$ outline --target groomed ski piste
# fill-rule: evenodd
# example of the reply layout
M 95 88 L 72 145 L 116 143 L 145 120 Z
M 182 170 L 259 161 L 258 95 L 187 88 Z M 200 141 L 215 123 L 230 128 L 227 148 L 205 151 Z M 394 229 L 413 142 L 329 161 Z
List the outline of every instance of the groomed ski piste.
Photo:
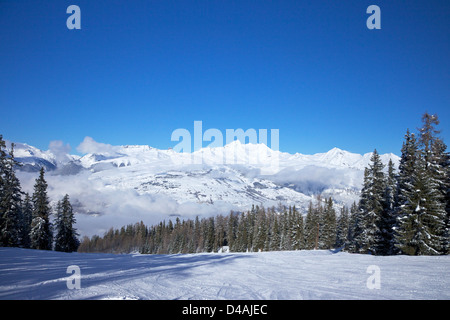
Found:
M 89 299 L 98 300 L 149 299 L 170 300 L 174 299 L 217 300 L 360 300 L 413 300 L 418 299 L 437 300 L 450 299 L 450 256 L 375 256 L 323 250 L 244 253 L 215 253 L 162 255 L 79 253 L 66 253 L 15 248 L 0 248 L 0 299 L 79 300 Z

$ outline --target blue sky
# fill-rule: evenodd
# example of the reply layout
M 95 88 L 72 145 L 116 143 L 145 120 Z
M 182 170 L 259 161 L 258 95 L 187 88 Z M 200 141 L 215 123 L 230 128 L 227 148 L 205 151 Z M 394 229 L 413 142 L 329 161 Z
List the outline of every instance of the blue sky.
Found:
M 397 1 L 365 0 L 268 1 L 262 0 L 216 1 L 120 0 L 22 1 L 0 0 L 0 107 L 2 116 L 0 133 L 8 140 L 24 142 L 46 150 L 51 140 L 61 140 L 71 145 L 73 154 L 86 135 L 107 144 L 145 144 L 164 149 L 176 145 L 169 139 L 176 128 L 185 128 L 193 132 L 194 121 L 202 120 L 204 129 L 217 128 L 225 134 L 225 129 L 280 129 L 280 151 L 306 153 L 325 152 L 334 147 L 360 153 L 374 151 L 399 153 L 406 129 L 419 128 L 421 114 L 426 111 L 439 114 L 443 140 L 449 145 L 450 58 L 450 2 L 446 0 Z M 376 3 L 381 9 L 381 30 L 368 30 L 366 7 Z M 81 30 L 68 30 L 66 8 L 73 3 L 81 8 Z

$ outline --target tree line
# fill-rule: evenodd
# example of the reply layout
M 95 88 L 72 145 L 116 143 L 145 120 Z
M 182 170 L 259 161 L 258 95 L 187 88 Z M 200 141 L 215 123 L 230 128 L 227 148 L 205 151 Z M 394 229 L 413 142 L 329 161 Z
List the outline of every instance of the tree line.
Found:
M 12 144 L 8 153 L 2 135 L 0 135 L 0 246 L 11 247 L 18 247 L 45 250 L 52 250 L 68 252 L 77 251 L 79 245 L 78 234 L 74 227 L 75 221 L 74 213 L 67 194 L 58 202 L 55 210 L 51 207 L 47 192 L 48 185 L 44 176 L 45 172 L 43 166 L 40 170 L 39 177 L 35 180 L 34 191 L 32 196 L 22 191 L 20 183 L 14 170 L 21 165 L 14 157 L 14 144 Z M 50 220 L 54 210 L 55 212 L 54 221 Z
M 311 219 L 307 215 L 306 222 L 295 206 L 282 206 L 266 208 L 254 204 L 251 209 L 245 212 L 236 212 L 232 211 L 227 215 L 217 215 L 213 217 L 182 220 L 177 216 L 174 221 L 170 220 L 148 227 L 142 222 L 125 226 L 119 229 L 112 228 L 101 237 L 96 235 L 90 238 L 84 237 L 79 248 L 79 252 L 98 252 L 121 253 L 136 252 L 154 254 L 216 252 L 226 245 L 232 252 L 287 250 L 297 250 L 317 247 L 321 249 L 334 247 L 335 241 L 330 239 L 324 240 L 327 236 L 331 238 L 331 234 L 320 233 L 320 241 L 316 243 L 316 222 L 312 216 L 323 216 L 323 220 L 332 219 L 336 222 L 336 215 L 331 198 L 325 200 L 325 208 L 319 196 L 316 206 L 311 214 Z M 312 235 L 311 237 L 304 237 L 309 231 Z
M 449 254 L 450 173 L 449 169 L 450 157 L 445 144 L 438 136 L 439 132 L 435 127 L 440 124 L 437 116 L 426 113 L 422 116 L 422 124 L 417 136 L 407 130 L 401 151 L 401 160 L 397 171 L 392 161 L 384 165 L 376 149 L 373 153 L 369 165 L 365 168 L 363 186 L 359 201 L 352 204 L 350 208 L 343 206 L 337 215 L 332 198 L 324 199 L 319 195 L 310 204 L 305 217 L 294 207 L 281 206 L 269 208 L 255 206 L 245 212 L 231 212 L 227 216 L 219 215 L 214 217 L 183 220 L 179 218 L 148 227 L 141 222 L 117 229 L 112 228 L 102 236 L 84 237 L 79 248 L 81 252 L 109 252 L 118 253 L 137 252 L 155 254 L 213 252 L 227 245 L 233 252 L 287 250 L 320 249 L 339 248 L 348 252 L 381 255 L 406 254 L 411 255 L 432 255 Z

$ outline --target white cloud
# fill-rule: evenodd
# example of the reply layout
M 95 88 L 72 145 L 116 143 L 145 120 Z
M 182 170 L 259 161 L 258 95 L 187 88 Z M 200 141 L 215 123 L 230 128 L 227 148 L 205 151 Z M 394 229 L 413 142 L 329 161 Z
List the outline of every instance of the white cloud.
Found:
M 213 216 L 219 213 L 227 213 L 233 208 L 228 204 L 217 204 L 213 206 L 191 202 L 179 203 L 167 195 L 161 194 L 139 194 L 135 189 L 124 189 L 105 184 L 102 180 L 93 178 L 90 172 L 85 171 L 76 175 L 62 176 L 48 172 L 45 177 L 48 184 L 48 194 L 53 206 L 67 194 L 74 208 L 76 220 L 76 227 L 81 236 L 102 235 L 112 227 L 117 229 L 128 224 L 133 224 L 142 220 L 148 226 L 157 224 L 161 221 L 175 220 L 177 215 L 182 219 L 195 219 L 196 214 L 201 217 Z M 37 172 L 32 173 L 19 171 L 18 176 L 21 181 L 22 189 L 32 195 L 35 180 L 38 176 Z
M 71 150 L 71 146 L 68 144 L 64 144 L 63 141 L 59 140 L 55 140 L 50 142 L 48 150 L 55 156 L 57 161 L 60 162 L 66 162 L 70 160 L 68 156 Z
M 97 142 L 92 138 L 93 137 L 86 136 L 81 144 L 77 147 L 77 151 L 78 151 L 84 154 L 90 153 L 95 154 L 99 154 L 107 156 L 111 156 L 116 154 L 116 149 L 113 145 Z

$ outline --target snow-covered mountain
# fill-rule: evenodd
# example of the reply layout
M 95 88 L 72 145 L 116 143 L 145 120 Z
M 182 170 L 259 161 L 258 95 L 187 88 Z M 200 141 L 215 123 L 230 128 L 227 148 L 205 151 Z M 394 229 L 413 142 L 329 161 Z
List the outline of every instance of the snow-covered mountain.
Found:
M 141 145 L 109 146 L 80 157 L 71 155 L 54 154 L 51 150 L 43 151 L 25 144 L 16 144 L 15 155 L 24 164 L 19 175 L 24 188 L 31 193 L 37 170 L 43 165 L 46 169 L 50 197 L 56 201 L 68 192 L 78 213 L 88 213 L 77 218 L 84 221 L 91 227 L 93 222 L 86 217 L 101 217 L 109 221 L 102 224 L 98 221 L 98 228 L 108 229 L 112 225 L 119 226 L 142 219 L 148 223 L 155 223 L 173 214 L 189 218 L 199 215 L 227 213 L 231 210 L 246 210 L 253 204 L 272 206 L 280 204 L 295 205 L 305 212 L 310 201 L 319 193 L 326 197 L 331 196 L 339 206 L 357 201 L 361 187 L 364 169 L 370 161 L 371 153 L 361 155 L 334 148 L 328 152 L 311 155 L 291 154 L 272 150 L 264 144 L 245 144 L 235 141 L 223 147 L 201 149 L 192 153 L 178 153 L 172 150 L 163 150 Z M 380 157 L 386 165 L 390 158 L 398 165 L 399 157 L 393 154 L 385 154 Z

